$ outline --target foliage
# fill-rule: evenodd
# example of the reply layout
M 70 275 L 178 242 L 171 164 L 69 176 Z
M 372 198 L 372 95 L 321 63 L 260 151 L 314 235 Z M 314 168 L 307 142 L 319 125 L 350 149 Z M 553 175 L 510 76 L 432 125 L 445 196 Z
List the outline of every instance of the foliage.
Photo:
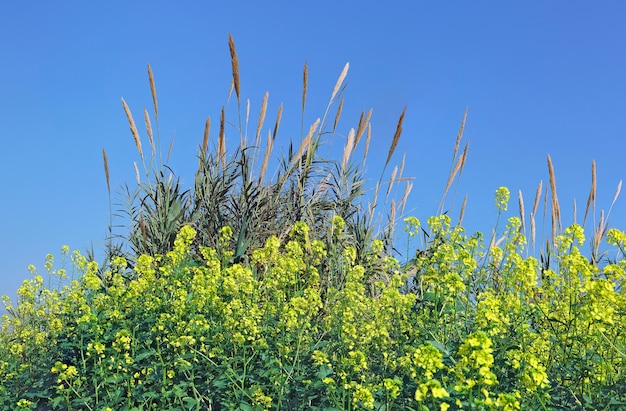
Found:
M 410 265 L 404 268 L 383 252 L 379 239 L 367 246 L 367 258 L 390 278 L 388 282 L 377 281 L 374 293 L 366 294 L 368 270 L 355 262 L 355 248 L 340 238 L 343 220 L 337 217 L 323 239 L 311 239 L 307 224 L 296 222 L 284 242 L 273 235 L 244 262 L 234 262 L 234 251 L 228 247 L 232 230 L 223 227 L 218 248 L 201 247 L 198 260 L 190 249 L 197 232 L 187 225 L 180 230 L 173 249 L 162 256 L 141 255 L 131 270 L 123 258 L 115 259 L 106 274 L 110 281 L 106 288 L 97 274 L 97 265 L 74 252 L 71 259 L 78 278 L 61 287 L 46 285 L 37 273 L 20 288 L 18 302 L 3 319 L 0 340 L 0 401 L 2 409 L 196 409 L 324 409 L 328 410 L 459 409 L 509 410 L 522 409 L 609 409 L 625 405 L 626 302 L 623 286 L 626 266 L 624 256 L 625 233 L 611 229 L 607 239 L 622 253 L 620 260 L 599 269 L 579 253 L 585 234 L 576 224 L 557 237 L 554 254 L 555 267 L 544 271 L 535 257 L 521 257 L 525 242 L 516 217 L 509 218 L 502 245 L 484 248 L 479 234 L 469 237 L 445 215 L 428 219 L 428 233 L 433 242 L 426 252 L 418 252 Z M 51 255 L 47 267 L 52 279 L 67 275 L 65 270 L 53 270 Z M 417 219 L 408 219 L 408 231 L 415 233 L 421 228 Z M 344 278 L 339 287 L 326 279 L 329 275 Z
M 291 141 L 272 178 L 265 177 L 281 118 L 282 106 L 262 151 L 261 135 L 269 95 L 264 97 L 255 134 L 248 137 L 249 104 L 242 124 L 239 67 L 232 37 L 229 42 L 238 114 L 236 129 L 240 143 L 229 157 L 226 148 L 226 113 L 222 108 L 216 153 L 208 153 L 210 118 L 206 126 L 192 189 L 185 189 L 157 150 L 149 113 L 143 110 L 152 155 L 145 158 L 138 130 L 126 101 L 122 101 L 144 170 L 143 182 L 136 163 L 137 187 L 125 186 L 126 233 L 114 233 L 112 212 L 103 265 L 63 247 L 61 269 L 56 269 L 53 255 L 46 257 L 47 282 L 31 265 L 32 278 L 21 285 L 15 306 L 6 296 L 0 334 L 0 410 L 30 409 L 43 410 L 281 410 L 449 410 L 626 409 L 626 290 L 626 233 L 610 228 L 603 212 L 590 238 L 591 258 L 583 256 L 584 227 L 574 224 L 562 231 L 554 171 L 549 157 L 552 235 L 537 258 L 528 254 L 523 197 L 519 192 L 520 217 L 509 217 L 501 230 L 511 195 L 505 186 L 496 190 L 497 223 L 487 242 L 481 232 L 468 236 L 461 225 L 465 200 L 456 226 L 444 208 L 446 194 L 464 167 L 468 146 L 459 152 L 465 116 L 457 137 L 450 172 L 438 211 L 423 227 L 417 217 L 404 217 L 404 207 L 412 184 L 396 166 L 389 179 L 382 180 L 402 131 L 403 111 L 379 179 L 366 207 L 364 167 L 370 140 L 369 111 L 347 135 L 341 162 L 319 155 L 324 136 L 335 136 L 344 101 L 340 99 L 332 125 L 327 116 L 340 95 L 347 65 L 335 85 L 326 112 L 302 135 L 298 149 Z M 375 220 L 380 196 L 385 204 L 398 182 L 407 182 L 401 201 L 392 200 L 384 225 Z M 398 263 L 394 224 L 404 219 L 408 261 Z M 535 246 L 535 218 L 542 187 L 540 183 L 530 217 L 530 243 Z M 148 67 L 158 141 L 158 106 L 152 70 Z M 595 213 L 595 167 L 592 163 L 592 188 L 585 213 Z M 366 135 L 362 162 L 353 162 L 354 151 Z M 305 64 L 302 111 L 304 125 L 308 70 Z M 108 161 L 103 149 L 106 179 L 111 203 Z M 611 249 L 599 251 L 603 238 Z

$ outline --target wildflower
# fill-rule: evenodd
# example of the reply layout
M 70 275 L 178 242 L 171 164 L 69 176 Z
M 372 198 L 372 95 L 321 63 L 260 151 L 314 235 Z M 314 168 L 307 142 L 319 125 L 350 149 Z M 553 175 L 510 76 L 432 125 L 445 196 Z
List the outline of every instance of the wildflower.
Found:
M 507 211 L 508 203 L 508 202 L 510 198 L 510 193 L 508 189 L 509 188 L 502 186 L 504 187 L 500 187 L 496 190 L 495 199 L 496 205 L 499 210 L 502 211 Z
M 323 352 L 318 350 L 314 350 L 311 356 L 313 363 L 317 366 L 325 365 L 329 365 L 330 363 L 327 354 Z
M 623 247 L 626 242 L 626 233 L 614 228 L 613 228 L 608 231 L 606 235 L 606 239 L 607 243 L 613 246 L 618 246 Z
M 373 396 L 371 392 L 368 388 L 364 387 L 359 384 L 356 384 L 356 389 L 353 394 L 353 398 L 352 402 L 355 408 L 356 408 L 359 403 L 361 403 L 363 407 L 370 409 L 374 409 L 374 400 Z
M 258 389 L 254 391 L 252 395 L 256 403 L 264 407 L 264 409 L 270 409 L 271 407 L 272 402 L 272 398 L 264 394 L 261 388 L 258 388 Z
M 408 217 L 403 220 L 406 225 L 403 230 L 408 233 L 409 237 L 413 237 L 419 232 L 420 222 L 417 218 L 412 216 L 413 217 Z
M 400 380 L 395 379 L 385 378 L 383 382 L 383 385 L 385 389 L 389 394 L 389 396 L 393 399 L 397 398 L 400 394 L 400 389 L 402 384 Z
M 334 215 L 332 221 L 333 235 L 336 236 L 340 236 L 342 233 L 345 225 L 345 221 L 340 216 L 336 215 Z
M 32 409 L 32 408 L 34 405 L 35 404 L 31 401 L 24 399 L 20 399 L 17 403 L 17 407 L 20 409 Z

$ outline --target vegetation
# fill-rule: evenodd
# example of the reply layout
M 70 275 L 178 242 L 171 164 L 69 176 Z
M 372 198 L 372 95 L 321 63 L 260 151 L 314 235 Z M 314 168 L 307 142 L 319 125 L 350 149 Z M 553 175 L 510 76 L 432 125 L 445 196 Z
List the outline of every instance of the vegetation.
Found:
M 234 42 L 229 38 L 233 77 L 232 90 L 237 98 L 239 145 L 229 156 L 226 149 L 226 112 L 222 110 L 215 154 L 208 153 L 211 119 L 207 119 L 193 190 L 187 190 L 162 160 L 159 137 L 150 126 L 159 116 L 154 78 L 148 66 L 155 118 L 143 111 L 152 155 L 146 156 L 130 107 L 122 101 L 140 158 L 136 188 L 125 187 L 125 232 L 116 233 L 112 218 L 104 263 L 64 247 L 60 269 L 50 254 L 45 262 L 46 279 L 31 265 L 32 278 L 20 287 L 15 305 L 5 297 L 8 314 L 2 318 L 0 337 L 0 409 L 75 410 L 298 410 L 453 410 L 626 409 L 626 260 L 626 233 L 609 227 L 604 212 L 592 233 L 590 258 L 583 256 L 585 222 L 595 211 L 595 163 L 583 225 L 573 224 L 562 230 L 554 169 L 548 156 L 549 190 L 540 184 L 529 217 L 528 241 L 523 196 L 518 192 L 520 216 L 508 216 L 509 190 L 500 186 L 494 195 L 499 217 L 491 234 L 466 234 L 461 225 L 463 205 L 456 226 L 444 209 L 445 197 L 465 165 L 468 149 L 460 150 L 465 117 L 456 140 L 452 164 L 439 212 L 424 224 L 403 212 L 413 182 L 402 175 L 404 161 L 383 181 L 402 131 L 403 112 L 373 195 L 367 194 L 363 169 L 370 141 L 369 113 L 363 113 L 356 128 L 349 131 L 340 161 L 321 157 L 323 138 L 335 136 L 343 105 L 342 88 L 348 66 L 341 73 L 325 113 L 305 132 L 299 145 L 291 141 L 272 178 L 266 176 L 281 119 L 282 107 L 263 147 L 262 136 L 268 100 L 265 95 L 254 135 L 248 137 L 249 109 L 241 110 L 239 67 Z M 539 257 L 529 255 L 536 241 L 535 219 L 542 194 L 545 216 L 549 204 L 552 233 Z M 397 258 L 398 237 L 393 228 L 401 221 L 412 258 L 401 264 Z M 307 66 L 303 74 L 302 114 L 304 119 L 308 81 Z M 396 184 L 405 184 L 400 201 L 389 199 Z M 106 180 L 110 195 L 108 159 L 103 150 Z M 362 146 L 363 160 L 354 161 L 357 148 Z

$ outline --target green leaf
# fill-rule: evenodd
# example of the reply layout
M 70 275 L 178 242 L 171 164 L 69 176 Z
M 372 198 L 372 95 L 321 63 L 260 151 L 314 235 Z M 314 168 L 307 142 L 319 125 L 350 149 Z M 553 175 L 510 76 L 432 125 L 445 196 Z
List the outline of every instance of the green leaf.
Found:
M 154 354 L 154 350 L 147 350 L 145 351 L 144 351 L 139 354 L 134 358 L 135 362 L 141 361 L 153 355 Z
M 245 411 L 252 411 L 253 409 L 251 406 L 251 405 L 244 401 L 241 401 L 239 405 L 239 409 Z
M 198 403 L 198 401 L 194 398 L 190 397 L 186 396 L 188 397 L 184 397 L 183 400 L 186 404 L 186 406 L 188 410 L 192 410 L 195 409 Z

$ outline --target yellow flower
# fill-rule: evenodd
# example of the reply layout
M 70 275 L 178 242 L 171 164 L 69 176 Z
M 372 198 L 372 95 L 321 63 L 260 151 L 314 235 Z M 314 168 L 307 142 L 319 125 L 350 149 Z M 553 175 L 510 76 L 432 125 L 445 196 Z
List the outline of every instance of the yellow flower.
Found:
M 510 193 L 507 187 L 500 187 L 496 190 L 495 199 L 497 208 L 501 211 L 505 211 L 507 210 L 508 202 L 510 198 Z
M 17 402 L 17 406 L 21 409 L 31 409 L 34 404 L 33 402 L 25 399 L 21 399 Z

